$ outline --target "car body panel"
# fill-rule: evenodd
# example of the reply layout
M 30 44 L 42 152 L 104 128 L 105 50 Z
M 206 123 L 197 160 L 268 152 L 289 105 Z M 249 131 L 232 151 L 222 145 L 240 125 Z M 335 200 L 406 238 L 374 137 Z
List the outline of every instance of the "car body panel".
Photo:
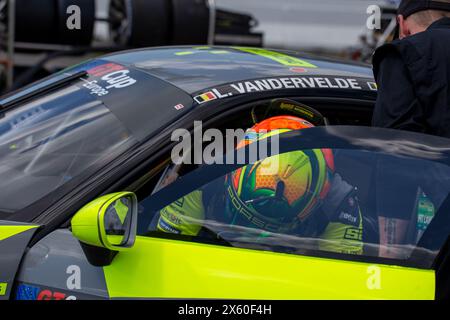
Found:
M 19 265 L 26 250 L 28 243 L 39 226 L 20 223 L 16 223 L 8 221 L 0 221 L 0 296 L 0 300 L 4 300 L 9 299 Z
M 318 258 L 245 249 L 224 247 L 165 239 L 138 237 L 133 250 L 119 253 L 112 264 L 104 268 L 110 298 L 208 298 L 239 299 L 434 299 L 435 278 L 433 270 L 423 270 L 394 266 Z
M 77 239 L 73 237 L 70 231 L 61 229 L 53 232 L 31 248 L 25 257 L 16 280 L 17 284 L 12 298 L 20 300 L 34 300 L 119 299 L 142 298 L 148 299 L 169 298 L 277 299 L 434 299 L 435 280 L 434 271 L 395 266 L 319 258 L 187 242 L 160 238 L 138 237 L 135 245 L 132 250 L 119 252 L 110 266 L 96 267 L 89 264 Z
M 79 242 L 68 229 L 58 229 L 47 236 L 34 245 L 27 253 L 24 258 L 17 278 L 18 286 L 13 298 L 24 300 L 51 300 L 59 297 L 61 299 L 104 299 L 108 298 L 108 293 L 102 268 L 93 266 L 88 262 Z M 51 296 L 47 292 L 52 292 Z

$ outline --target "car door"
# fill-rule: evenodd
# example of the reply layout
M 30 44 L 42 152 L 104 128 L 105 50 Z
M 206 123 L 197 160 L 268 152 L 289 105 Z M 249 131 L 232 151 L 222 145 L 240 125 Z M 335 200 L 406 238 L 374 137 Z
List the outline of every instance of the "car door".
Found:
M 261 299 L 434 299 L 436 292 L 434 262 L 448 235 L 449 222 L 444 213 L 450 188 L 450 168 L 448 140 L 419 134 L 383 129 L 344 126 L 316 128 L 280 135 L 279 154 L 327 148 L 333 151 L 336 173 L 357 192 L 354 198 L 343 198 L 347 201 L 358 199 L 363 229 L 350 228 L 343 242 L 358 239 L 363 251 L 358 253 L 345 251 L 345 245 L 332 237 L 326 238 L 322 234 L 308 237 L 292 234 L 273 233 L 264 239 L 248 231 L 248 225 L 230 227 L 217 211 L 214 218 L 195 218 L 190 222 L 206 228 L 211 232 L 195 235 L 183 235 L 166 227 L 165 233 L 156 226 L 160 210 L 190 194 L 194 194 L 206 185 L 221 179 L 237 169 L 239 165 L 218 165 L 202 166 L 155 193 L 140 197 L 141 212 L 138 221 L 138 236 L 133 249 L 118 253 L 111 265 L 103 267 L 109 298 L 196 298 Z M 380 233 L 390 226 L 384 220 L 392 224 L 400 219 L 407 222 L 401 233 L 403 238 L 397 242 L 380 243 Z M 348 205 L 338 209 L 330 219 L 329 223 L 354 224 Z M 403 205 L 398 212 L 379 212 L 391 202 Z M 429 228 L 435 228 L 432 221 L 441 216 L 439 234 Z M 386 192 L 385 187 L 394 184 L 398 189 L 393 192 Z M 223 189 L 212 187 L 212 191 L 223 192 Z

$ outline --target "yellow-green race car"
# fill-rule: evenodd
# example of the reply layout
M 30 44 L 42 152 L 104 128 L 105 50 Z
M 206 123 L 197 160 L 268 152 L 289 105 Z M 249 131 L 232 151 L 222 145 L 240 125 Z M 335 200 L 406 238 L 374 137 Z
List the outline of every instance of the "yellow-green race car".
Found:
M 0 299 L 39 300 L 114 299 L 449 299 L 450 171 L 450 140 L 416 133 L 369 127 L 377 90 L 370 67 L 309 57 L 293 52 L 237 47 L 169 47 L 122 52 L 87 61 L 0 99 Z M 271 153 L 257 152 L 254 160 L 228 161 L 228 156 L 251 155 L 253 144 L 233 137 L 235 132 L 244 132 L 244 139 L 253 140 L 250 129 L 272 117 L 297 115 L 307 128 L 283 130 L 257 141 L 268 141 Z M 274 158 L 282 160 L 277 180 L 267 178 Z M 231 141 L 227 154 L 211 150 L 226 145 Z

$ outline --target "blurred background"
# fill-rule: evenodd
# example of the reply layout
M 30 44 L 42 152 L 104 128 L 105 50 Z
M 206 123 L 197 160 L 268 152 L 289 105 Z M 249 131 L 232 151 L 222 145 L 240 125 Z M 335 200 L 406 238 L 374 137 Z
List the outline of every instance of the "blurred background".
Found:
M 0 94 L 7 93 L 48 75 L 95 56 L 114 51 L 133 48 L 170 45 L 237 45 L 295 50 L 339 59 L 369 62 L 374 49 L 393 37 L 395 30 L 395 12 L 398 0 L 104 0 L 0 0 Z M 381 30 L 370 30 L 367 26 L 368 15 L 367 10 L 370 5 L 378 5 L 381 9 Z M 70 20 L 74 29 L 69 29 L 67 25 L 69 18 L 78 14 L 76 10 L 68 9 L 72 4 L 80 8 L 78 29 L 74 20 Z

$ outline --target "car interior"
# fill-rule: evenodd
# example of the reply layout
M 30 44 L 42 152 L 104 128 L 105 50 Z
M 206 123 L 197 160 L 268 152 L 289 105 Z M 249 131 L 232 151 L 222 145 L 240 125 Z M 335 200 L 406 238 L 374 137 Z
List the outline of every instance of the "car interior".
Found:
M 168 184 L 176 181 L 178 177 L 184 176 L 198 168 L 200 165 L 190 164 L 174 165 L 171 160 L 169 152 L 153 160 L 135 175 L 124 180 L 117 186 L 118 190 L 126 190 L 136 192 L 139 202 L 138 234 L 196 242 L 208 243 L 209 239 L 186 236 L 182 236 L 153 231 L 149 231 L 150 226 L 154 226 L 158 219 L 158 212 L 148 212 L 145 207 L 145 201 Z M 351 185 L 357 186 L 364 223 L 363 239 L 364 245 L 364 256 L 377 257 L 379 238 L 378 221 L 374 193 L 374 185 L 375 173 L 373 155 L 366 154 L 362 153 L 348 157 L 344 156 L 337 159 L 336 166 L 339 170 L 339 174 Z M 329 125 L 370 126 L 373 102 L 357 100 L 317 98 L 295 98 L 289 97 L 289 99 L 295 100 L 317 110 L 326 118 Z M 262 111 L 270 100 L 262 100 L 237 107 L 215 116 L 204 122 L 203 129 L 216 128 L 223 132 L 227 129 L 246 129 L 251 127 L 255 124 L 253 111 L 255 106 L 262 106 Z M 222 240 L 212 237 L 210 243 L 216 244 Z M 222 245 L 230 245 L 225 240 Z M 186 194 L 192 191 L 187 189 Z
M 329 125 L 349 125 L 370 126 L 372 106 L 370 102 L 365 102 L 340 99 L 288 98 L 318 110 L 325 117 Z M 163 159 L 158 172 L 154 169 L 128 187 L 127 190 L 135 190 L 140 201 L 148 198 L 164 187 L 169 180 L 171 184 L 177 178 L 195 170 L 199 166 L 194 164 L 172 165 L 170 159 Z M 264 120 L 264 113 L 268 106 L 270 100 L 265 100 L 254 102 L 242 107 L 238 111 L 228 113 L 206 124 L 203 129 L 214 128 L 221 130 L 223 133 L 227 129 L 247 129 L 251 127 L 255 124 L 255 115 L 258 121 Z M 373 184 L 368 181 L 366 177 L 362 178 L 357 172 L 362 172 L 359 170 L 366 170 L 370 173 L 373 169 L 368 164 L 367 159 L 361 159 L 361 161 L 355 161 L 355 159 L 344 159 L 341 161 L 353 161 L 352 166 L 346 165 L 342 167 L 348 168 L 359 166 L 358 170 L 346 170 L 349 172 L 340 172 L 344 179 L 353 185 L 357 185 L 360 193 L 361 201 L 365 207 L 368 202 L 369 196 L 372 192 Z M 368 204 L 368 208 L 361 208 L 366 212 L 365 221 L 365 243 L 376 243 L 378 240 L 378 235 L 377 224 L 375 218 L 375 212 L 373 212 L 374 205 Z M 141 216 L 141 223 L 139 223 L 140 233 L 145 233 L 148 229 L 148 225 L 154 225 L 158 218 L 157 216 L 149 217 Z M 339 162 L 335 166 L 340 167 Z M 143 212 L 146 209 L 140 208 Z

